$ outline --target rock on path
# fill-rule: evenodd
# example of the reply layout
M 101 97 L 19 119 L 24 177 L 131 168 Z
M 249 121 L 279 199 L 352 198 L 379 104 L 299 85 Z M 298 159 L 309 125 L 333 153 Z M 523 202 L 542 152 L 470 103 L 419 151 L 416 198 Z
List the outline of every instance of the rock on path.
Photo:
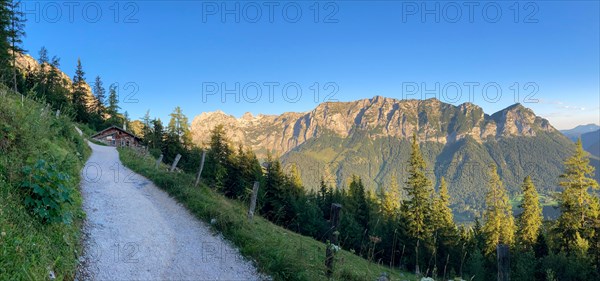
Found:
M 77 279 L 106 280 L 258 280 L 264 279 L 250 262 L 243 258 L 235 248 L 221 237 L 212 233 L 206 225 L 194 217 L 183 207 L 147 179 L 135 173 L 123 166 L 119 159 L 117 150 L 112 147 L 101 146 L 90 143 L 93 152 L 82 172 L 82 181 L 83 207 L 87 215 L 84 230 L 84 254 L 80 259 L 81 263 Z

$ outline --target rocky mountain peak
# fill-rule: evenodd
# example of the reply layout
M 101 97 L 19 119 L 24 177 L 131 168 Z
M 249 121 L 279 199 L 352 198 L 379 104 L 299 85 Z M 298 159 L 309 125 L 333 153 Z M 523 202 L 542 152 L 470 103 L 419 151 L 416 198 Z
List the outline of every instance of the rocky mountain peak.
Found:
M 365 133 L 367 137 L 373 139 L 389 137 L 400 139 L 410 138 L 415 131 L 419 135 L 421 141 L 442 143 L 443 144 L 455 142 L 467 137 L 479 142 L 514 136 L 532 137 L 541 132 L 552 132 L 556 131 L 547 120 L 536 116 L 533 111 L 519 104 L 513 105 L 491 115 L 485 114 L 482 108 L 472 103 L 464 103 L 458 106 L 444 103 L 437 99 L 417 100 L 401 100 L 381 96 L 349 102 L 324 102 L 311 111 L 305 113 L 289 112 L 278 115 L 254 115 L 247 113 L 238 119 L 221 111 L 200 114 L 192 121 L 192 132 L 194 141 L 200 145 L 208 139 L 211 129 L 220 124 L 226 126 L 229 138 L 234 142 L 248 145 L 256 151 L 271 151 L 281 155 L 311 139 L 326 135 L 332 135 L 344 138 L 349 137 L 357 133 Z

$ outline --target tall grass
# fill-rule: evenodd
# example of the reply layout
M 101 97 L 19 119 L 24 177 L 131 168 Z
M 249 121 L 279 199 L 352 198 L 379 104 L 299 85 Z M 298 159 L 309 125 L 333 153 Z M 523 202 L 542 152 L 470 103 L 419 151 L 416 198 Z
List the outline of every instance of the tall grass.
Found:
M 81 222 L 85 215 L 81 210 L 81 196 L 78 188 L 81 168 L 90 152 L 88 147 L 74 129 L 74 125 L 67 116 L 55 117 L 55 113 L 50 108 L 35 101 L 10 92 L 5 88 L 0 88 L 0 280 L 44 280 L 49 278 L 49 271 L 53 272 L 58 280 L 72 280 L 77 266 L 77 256 L 80 249 L 79 239 Z M 75 202 L 67 208 L 75 215 L 74 222 L 68 225 L 60 223 L 45 224 L 34 217 L 24 204 L 25 190 L 21 185 L 24 177 L 22 167 L 34 164 L 39 159 L 56 164 L 61 172 L 68 174 L 71 178 L 67 184 L 73 192 Z
M 168 173 L 166 166 L 162 165 L 159 169 L 155 169 L 155 159 L 149 156 L 141 157 L 131 149 L 119 149 L 121 161 L 126 166 L 151 180 L 190 210 L 195 216 L 206 222 L 214 221 L 210 226 L 238 247 L 244 256 L 256 262 L 259 269 L 277 280 L 326 280 L 324 263 L 325 259 L 325 244 L 308 237 L 303 236 L 278 226 L 256 215 L 252 222 L 247 220 L 246 215 L 248 202 L 240 202 L 228 199 L 204 185 L 195 188 L 193 175 L 178 173 Z M 347 251 L 339 251 L 336 256 L 335 270 L 333 280 L 376 280 L 383 272 L 387 273 L 391 280 L 415 280 L 415 276 L 372 263 Z

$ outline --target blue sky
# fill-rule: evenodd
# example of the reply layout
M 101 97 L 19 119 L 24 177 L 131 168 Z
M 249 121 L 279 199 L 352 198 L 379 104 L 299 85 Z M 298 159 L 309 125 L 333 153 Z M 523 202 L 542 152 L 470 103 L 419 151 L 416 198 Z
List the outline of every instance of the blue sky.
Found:
M 324 100 L 350 101 L 378 95 L 397 98 L 437 98 L 457 105 L 469 101 L 481 106 L 489 115 L 518 101 L 551 121 L 556 128 L 563 129 L 586 123 L 600 123 L 600 7 L 597 1 L 558 1 L 521 3 L 507 2 L 482 2 L 475 6 L 469 6 L 471 2 L 352 1 L 320 2 L 316 5 L 314 1 L 278 2 L 217 1 L 59 2 L 25 1 L 28 21 L 26 28 L 25 48 L 35 57 L 42 46 L 61 59 L 62 69 L 72 77 L 77 58 L 81 58 L 89 83 L 99 74 L 106 84 L 120 83 L 121 105 L 134 118 L 141 118 L 149 108 L 151 115 L 165 120 L 175 106 L 180 106 L 190 119 L 204 111 L 220 110 L 239 117 L 244 113 L 278 114 L 287 111 L 308 111 Z

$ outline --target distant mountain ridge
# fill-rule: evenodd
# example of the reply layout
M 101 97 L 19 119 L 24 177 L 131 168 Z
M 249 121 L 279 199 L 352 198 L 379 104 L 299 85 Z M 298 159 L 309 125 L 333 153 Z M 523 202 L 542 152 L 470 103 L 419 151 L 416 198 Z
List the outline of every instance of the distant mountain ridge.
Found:
M 448 180 L 454 211 L 464 219 L 471 219 L 481 212 L 487 187 L 487 168 L 489 164 L 497 165 L 503 181 L 512 195 L 517 195 L 524 176 L 531 175 L 542 194 L 548 194 L 557 189 L 558 176 L 562 173 L 564 159 L 570 155 L 574 147 L 571 141 L 557 130 L 546 120 L 520 104 L 513 105 L 490 115 L 484 113 L 481 107 L 468 102 L 457 106 L 444 103 L 436 99 L 420 100 L 401 100 L 377 96 L 372 98 L 348 102 L 327 102 L 319 105 L 311 111 L 302 113 L 290 112 L 279 115 L 252 115 L 248 113 L 239 118 L 220 112 L 205 112 L 193 119 L 192 134 L 195 143 L 202 145 L 209 139 L 211 129 L 220 124 L 224 125 L 230 139 L 235 143 L 241 143 L 255 150 L 260 158 L 270 153 L 279 156 L 286 168 L 296 163 L 306 188 L 316 189 L 322 177 L 334 186 L 344 187 L 348 178 L 355 174 L 361 176 L 369 189 L 375 192 L 391 183 L 395 177 L 402 187 L 407 176 L 406 165 L 410 151 L 409 139 L 416 132 L 430 170 L 430 178 L 436 182 L 443 176 Z
M 576 141 L 581 135 L 599 130 L 600 130 L 600 126 L 595 124 L 588 124 L 584 125 L 580 125 L 574 128 L 566 130 L 561 130 L 561 134 L 562 133 L 566 136 L 574 141 Z
M 596 131 L 585 133 L 581 135 L 582 144 L 585 150 L 597 157 L 600 157 L 600 130 L 596 130 Z
M 203 113 L 195 118 L 192 123 L 193 138 L 196 143 L 201 144 L 208 139 L 209 132 L 216 124 L 224 124 L 229 129 L 229 136 L 233 141 L 248 145 L 261 153 L 267 151 L 281 155 L 309 140 L 324 134 L 332 134 L 342 137 L 347 137 L 358 130 L 366 130 L 372 139 L 380 137 L 395 137 L 401 139 L 406 139 L 416 132 L 420 140 L 445 144 L 456 142 L 468 136 L 479 142 L 511 136 L 534 136 L 540 132 L 558 132 L 548 121 L 535 115 L 533 111 L 518 104 L 513 105 L 491 115 L 484 114 L 482 108 L 470 103 L 465 103 L 458 106 L 444 103 L 436 99 L 420 100 L 401 100 L 377 96 L 370 99 L 365 99 L 352 102 L 330 102 L 322 103 L 313 110 L 305 113 L 289 112 L 278 115 L 263 115 L 253 116 L 248 112 L 238 119 L 221 111 Z

